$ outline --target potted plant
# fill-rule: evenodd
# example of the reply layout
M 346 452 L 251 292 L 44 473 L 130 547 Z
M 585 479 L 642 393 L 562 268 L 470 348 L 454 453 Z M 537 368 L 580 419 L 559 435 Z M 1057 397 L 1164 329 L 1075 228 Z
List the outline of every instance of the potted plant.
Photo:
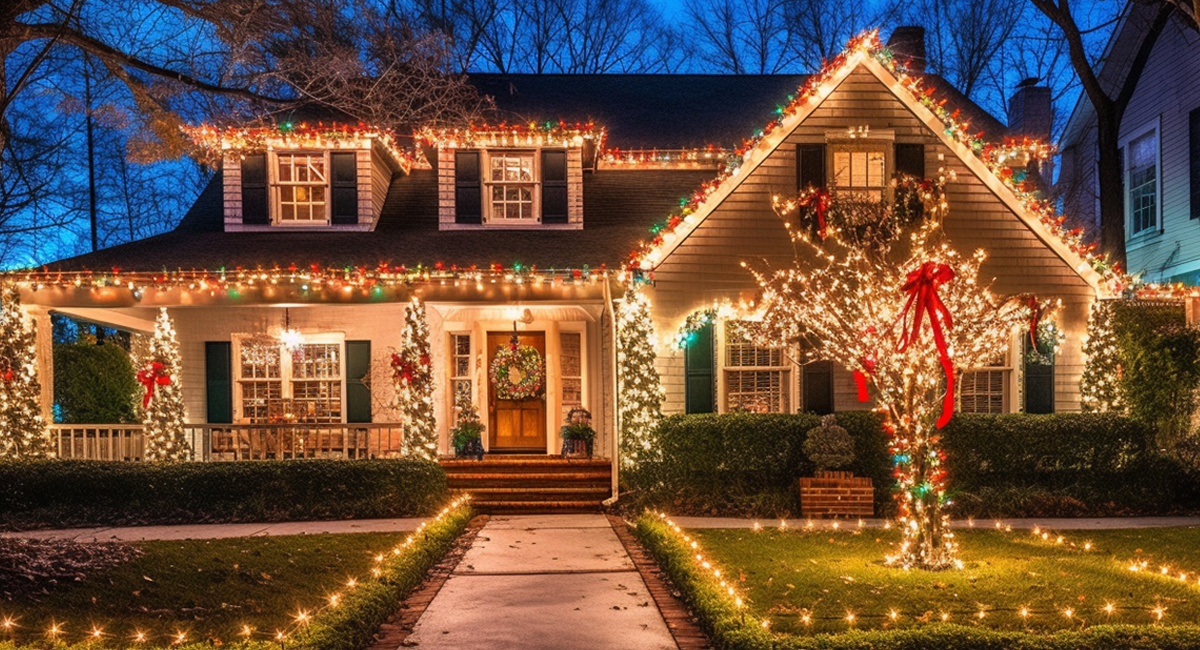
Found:
M 479 417 L 477 409 L 471 399 L 469 394 L 462 394 L 457 398 L 455 406 L 456 416 L 456 424 L 451 431 L 456 457 L 463 458 L 469 458 L 473 457 L 480 461 L 483 460 L 484 451 L 481 438 L 485 428 Z
M 815 477 L 800 479 L 801 511 L 803 516 L 872 516 L 874 512 L 874 499 L 873 486 L 870 478 L 855 477 L 851 471 L 836 471 L 854 462 L 854 440 L 844 428 L 837 425 L 835 415 L 827 415 L 822 418 L 821 424 L 808 432 L 803 447 L 805 454 L 816 467 Z
M 591 425 L 591 415 L 588 410 L 581 408 L 573 408 L 568 414 L 565 425 L 561 427 L 560 434 L 563 442 L 562 449 L 562 456 L 569 458 L 591 458 L 593 451 L 595 432 Z

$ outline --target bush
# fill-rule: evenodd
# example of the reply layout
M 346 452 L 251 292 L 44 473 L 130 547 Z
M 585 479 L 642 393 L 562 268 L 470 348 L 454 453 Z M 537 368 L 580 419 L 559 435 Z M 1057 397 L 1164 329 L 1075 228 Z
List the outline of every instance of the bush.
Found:
M 809 430 L 819 426 L 821 417 L 809 414 L 733 414 L 677 415 L 663 419 L 655 435 L 663 459 L 622 474 L 628 488 L 636 491 L 637 502 L 669 508 L 673 513 L 786 516 L 799 512 L 797 478 L 814 474 L 815 468 L 802 449 Z M 875 480 L 877 511 L 887 513 L 892 510 L 890 460 L 878 415 L 870 412 L 847 412 L 838 415 L 838 423 L 853 437 L 855 460 L 846 469 Z
M 154 464 L 116 462 L 51 460 L 0 462 L 0 528 L 21 529 L 54 527 L 309 520 L 419 516 L 432 513 L 447 499 L 446 475 L 435 462 L 407 460 L 298 460 L 265 462 Z
M 956 415 L 942 433 L 955 516 L 1079 516 L 1176 514 L 1196 511 L 1200 503 L 1200 477 L 1182 462 L 1157 450 L 1150 427 L 1130 417 L 1108 414 L 994 415 Z M 819 425 L 819 417 L 807 414 L 727 414 L 723 415 L 678 415 L 663 419 L 656 436 L 662 459 L 621 475 L 625 488 L 633 491 L 632 507 L 655 506 L 676 514 L 787 517 L 799 513 L 797 478 L 812 475 L 815 467 L 802 450 L 807 431 Z M 877 515 L 884 516 L 894 513 L 892 463 L 879 415 L 869 412 L 842 412 L 837 421 L 854 439 L 855 460 L 847 469 L 874 481 Z
M 128 352 L 116 345 L 79 342 L 53 345 L 54 371 L 54 398 L 59 411 L 59 421 L 74 424 L 97 424 L 130 423 L 141 421 L 135 399 L 140 389 Z
M 1131 415 L 1152 425 L 1160 445 L 1166 446 L 1184 437 L 1190 432 L 1192 416 L 1197 406 L 1197 391 L 1200 387 L 1200 330 L 1187 325 L 1183 304 L 1177 303 L 1122 301 L 1113 304 L 1113 327 L 1117 340 L 1121 362 L 1120 385 Z

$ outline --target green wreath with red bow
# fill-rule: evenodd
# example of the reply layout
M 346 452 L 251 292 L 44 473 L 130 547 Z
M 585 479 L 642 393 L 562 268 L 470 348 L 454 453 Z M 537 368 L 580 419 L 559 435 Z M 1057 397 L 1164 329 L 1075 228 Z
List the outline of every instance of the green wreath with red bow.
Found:
M 545 384 L 545 374 L 543 361 L 540 353 L 532 346 L 519 344 L 514 341 L 508 345 L 499 347 L 490 368 L 490 379 L 497 398 L 507 400 L 520 400 L 538 397 L 542 394 Z

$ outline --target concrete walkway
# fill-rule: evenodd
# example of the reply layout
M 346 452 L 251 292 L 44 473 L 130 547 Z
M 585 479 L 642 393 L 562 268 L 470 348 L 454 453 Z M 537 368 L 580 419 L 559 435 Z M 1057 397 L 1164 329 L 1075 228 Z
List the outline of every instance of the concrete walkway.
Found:
M 677 646 L 645 584 L 604 515 L 531 515 L 493 517 L 483 528 L 454 571 L 417 622 L 405 645 L 435 649 L 476 650 L 555 650 L 566 648 L 585 650 L 674 650 Z
M 1180 517 L 1055 518 L 989 519 L 963 520 L 953 520 L 950 525 L 955 528 L 992 528 L 998 520 L 1003 526 L 1010 526 L 1014 529 L 1032 529 L 1036 527 L 1052 530 L 1098 530 L 1140 528 L 1200 527 L 1200 517 Z M 778 528 L 783 524 L 792 529 L 803 529 L 810 526 L 820 530 L 867 528 L 882 528 L 889 521 L 882 519 L 845 519 L 841 520 L 821 519 L 808 520 L 804 519 L 754 519 L 715 517 L 697 517 L 682 516 L 671 519 L 682 528 L 701 529 L 709 528 L 718 529 L 753 528 L 756 523 L 764 528 Z
M 428 518 L 395 518 L 391 519 L 376 519 L 329 521 L 190 525 L 86 528 L 8 532 L 0 532 L 0 538 L 69 539 L 82 542 L 93 542 L 210 539 L 259 536 L 277 536 L 323 534 L 413 532 Z

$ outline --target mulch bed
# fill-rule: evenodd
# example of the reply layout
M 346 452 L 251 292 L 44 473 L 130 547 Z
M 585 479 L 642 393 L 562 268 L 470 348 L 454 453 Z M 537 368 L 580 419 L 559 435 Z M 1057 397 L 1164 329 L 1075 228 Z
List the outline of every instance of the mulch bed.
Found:
M 62 539 L 39 540 L 16 538 L 0 538 L 0 600 L 35 602 L 57 585 L 85 580 L 92 573 L 120 565 L 140 555 L 142 551 L 134 545 L 111 543 L 85 543 Z

